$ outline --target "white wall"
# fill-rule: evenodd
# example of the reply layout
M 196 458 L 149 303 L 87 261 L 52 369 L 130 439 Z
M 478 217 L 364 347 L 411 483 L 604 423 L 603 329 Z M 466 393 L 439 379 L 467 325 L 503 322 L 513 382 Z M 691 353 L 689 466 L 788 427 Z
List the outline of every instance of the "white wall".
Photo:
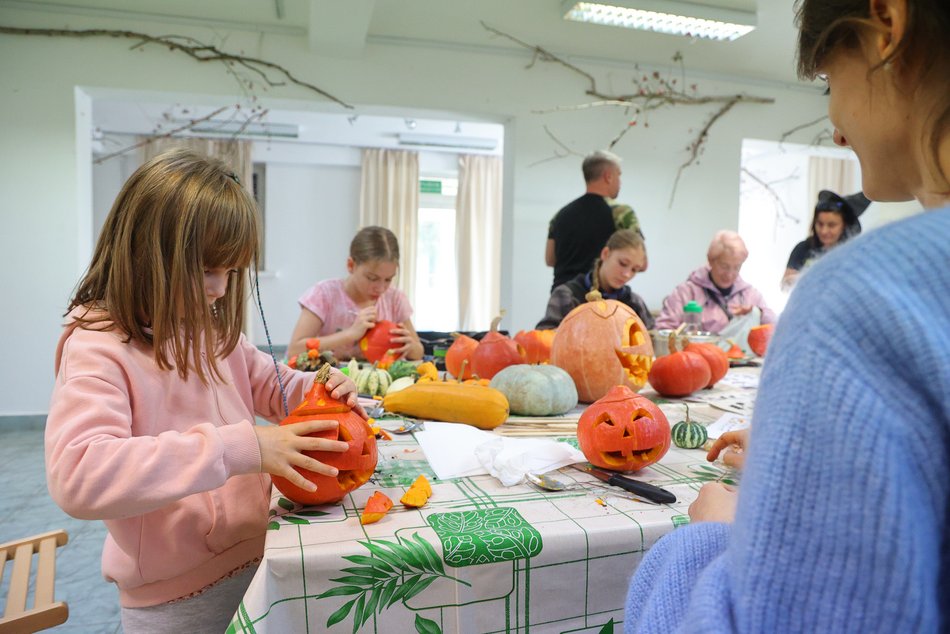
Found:
M 4 227 L 0 241 L 0 276 L 6 305 L 0 325 L 7 358 L 0 375 L 4 391 L 0 414 L 45 412 L 52 383 L 52 358 L 63 308 L 85 264 L 91 238 L 90 194 L 77 182 L 90 156 L 78 155 L 75 86 L 218 95 L 223 103 L 234 98 L 235 84 L 219 66 L 196 63 L 159 47 L 130 50 L 128 42 L 109 39 L 68 39 L 0 35 L 0 181 Z M 534 111 L 586 101 L 583 81 L 559 67 L 540 64 L 528 71 L 529 53 L 369 43 L 361 58 L 337 59 L 310 54 L 305 37 L 228 33 L 226 48 L 285 64 L 291 71 L 355 104 L 444 111 L 506 123 L 502 304 L 510 310 L 503 326 L 511 330 L 531 327 L 543 313 L 552 273 L 542 262 L 547 223 L 556 210 L 584 190 L 577 157 L 546 161 L 557 149 L 541 127 L 546 123 L 563 141 L 581 153 L 605 146 L 626 122 L 622 111 L 597 109 L 541 115 Z M 702 261 L 709 238 L 719 228 L 737 228 L 740 149 L 744 137 L 776 139 L 786 130 L 820 115 L 827 104 L 817 91 L 773 85 L 750 85 L 715 78 L 686 76 L 706 93 L 727 94 L 742 92 L 776 98 L 772 106 L 739 105 L 714 126 L 700 163 L 684 172 L 673 206 L 667 205 L 677 167 L 686 159 L 685 148 L 715 109 L 682 107 L 652 113 L 614 149 L 625 159 L 621 201 L 634 205 L 647 236 L 651 269 L 635 280 L 634 288 L 656 307 L 668 290 Z M 55 15 L 0 7 L 0 24 L 29 27 L 62 27 L 67 24 Z M 619 87 L 629 83 L 631 67 L 574 61 L 608 83 Z M 326 178 L 312 195 L 329 209 L 335 187 L 355 187 L 356 179 L 345 169 Z M 69 16 L 69 28 L 130 28 L 147 31 L 149 26 L 110 19 Z M 297 264 L 288 260 L 284 270 L 302 289 L 320 276 L 315 263 Z M 263 97 L 267 99 L 309 100 L 315 108 L 331 108 L 301 88 L 273 88 Z M 274 311 L 268 319 L 275 331 L 286 331 L 295 317 Z M 351 235 L 356 219 L 341 217 L 330 226 L 337 235 Z M 215 36 L 204 29 L 176 26 L 174 32 L 211 41 Z M 284 217 L 284 228 L 317 220 Z M 168 25 L 157 25 L 153 32 L 168 33 Z M 294 178 L 277 170 L 273 178 Z

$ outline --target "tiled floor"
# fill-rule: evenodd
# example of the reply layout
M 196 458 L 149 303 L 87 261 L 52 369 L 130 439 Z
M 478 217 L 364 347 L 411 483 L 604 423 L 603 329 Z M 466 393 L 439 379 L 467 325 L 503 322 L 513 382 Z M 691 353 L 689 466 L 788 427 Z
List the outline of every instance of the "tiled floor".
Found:
M 0 500 L 0 543 L 60 528 L 68 532 L 69 540 L 57 553 L 56 597 L 69 605 L 69 617 L 65 624 L 45 631 L 50 632 L 84 634 L 112 634 L 121 632 L 117 591 L 113 584 L 107 583 L 101 576 L 100 558 L 105 532 L 102 522 L 77 520 L 64 514 L 50 498 L 46 487 L 42 429 L 26 429 L 18 430 L 0 429 L 0 474 L 3 490 Z M 7 594 L 5 584 L 1 596 Z

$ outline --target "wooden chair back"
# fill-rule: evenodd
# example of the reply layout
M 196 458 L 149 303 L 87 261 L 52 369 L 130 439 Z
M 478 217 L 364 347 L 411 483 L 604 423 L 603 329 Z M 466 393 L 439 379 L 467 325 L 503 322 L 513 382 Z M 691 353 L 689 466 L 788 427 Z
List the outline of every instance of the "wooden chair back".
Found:
M 63 529 L 0 544 L 0 587 L 2 587 L 8 561 L 12 564 L 4 610 L 0 617 L 0 634 L 34 632 L 64 623 L 68 617 L 67 603 L 54 601 L 55 569 L 56 548 L 66 544 L 69 538 Z M 35 575 L 31 574 L 33 554 L 38 554 Z M 26 606 L 32 580 L 33 602 L 31 607 Z

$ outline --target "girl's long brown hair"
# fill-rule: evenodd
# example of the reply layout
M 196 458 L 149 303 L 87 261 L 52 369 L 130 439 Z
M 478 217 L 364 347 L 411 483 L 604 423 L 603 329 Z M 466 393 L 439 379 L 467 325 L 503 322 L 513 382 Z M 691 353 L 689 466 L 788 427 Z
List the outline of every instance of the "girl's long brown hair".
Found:
M 184 380 L 192 370 L 204 382 L 223 379 L 215 360 L 234 351 L 242 331 L 246 298 L 244 279 L 249 267 L 257 267 L 259 252 L 259 217 L 255 203 L 226 163 L 186 150 L 171 150 L 153 158 L 135 171 L 122 188 L 106 220 L 89 267 L 68 307 L 70 311 L 81 306 L 87 310 L 79 316 L 80 327 L 121 331 L 130 340 L 151 346 L 157 366 L 164 370 L 175 369 Z M 223 267 L 233 268 L 225 295 L 209 307 L 204 290 L 204 270 Z

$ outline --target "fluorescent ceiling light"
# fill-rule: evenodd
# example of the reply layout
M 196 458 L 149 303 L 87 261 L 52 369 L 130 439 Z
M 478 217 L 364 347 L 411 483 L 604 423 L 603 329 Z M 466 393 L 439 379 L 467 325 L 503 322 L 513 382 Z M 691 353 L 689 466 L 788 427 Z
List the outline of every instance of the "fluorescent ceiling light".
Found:
M 496 139 L 484 137 L 474 137 L 455 135 L 446 135 L 415 133 L 399 133 L 398 138 L 400 145 L 443 147 L 465 149 L 494 150 L 498 143 Z
M 734 40 L 752 31 L 756 25 L 755 13 L 673 0 L 612 0 L 608 2 L 577 2 L 573 0 L 562 0 L 562 8 L 565 19 L 645 30 L 690 37 L 718 40 Z
M 191 133 L 248 136 L 254 136 L 288 138 L 299 138 L 299 126 L 294 124 L 259 122 L 247 122 L 231 120 L 216 120 L 213 119 L 197 123 L 186 130 Z M 188 121 L 181 121 L 182 124 Z

